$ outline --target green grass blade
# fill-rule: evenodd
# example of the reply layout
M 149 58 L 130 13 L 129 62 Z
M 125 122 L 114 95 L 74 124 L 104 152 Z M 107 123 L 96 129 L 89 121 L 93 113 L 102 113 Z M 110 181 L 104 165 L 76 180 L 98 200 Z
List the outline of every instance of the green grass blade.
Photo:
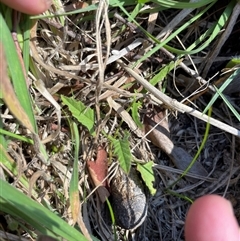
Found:
M 168 189 L 167 192 L 168 193 L 175 196 L 180 198 L 190 203 L 191 205 L 193 202 L 193 200 L 185 195 L 182 195 L 176 192 L 172 191 Z
M 9 29 L 12 29 L 12 9 L 6 5 L 0 2 L 0 12 L 2 15 L 7 25 L 8 27 L 9 25 Z
M 9 171 L 14 177 L 18 177 L 19 176 L 19 172 L 16 161 L 15 162 L 7 152 L 4 145 L 3 146 L 4 142 L 2 143 L 0 143 L 0 166 L 5 167 L 5 169 L 9 170 Z M 29 187 L 29 183 L 27 179 L 24 174 L 22 174 L 19 179 L 19 181 L 23 187 L 25 187 L 27 191 Z M 0 134 L 1 138 L 1 142 L 3 140 L 3 136 L 1 135 Z M 1 190 L 0 192 L 1 194 Z
M 189 21 L 184 24 L 180 27 L 165 40 L 166 41 L 161 42 L 148 33 L 138 25 L 138 23 L 133 19 L 131 17 L 128 13 L 124 8 L 123 6 L 119 6 L 123 12 L 127 15 L 129 19 L 135 23 L 146 35 L 147 36 L 152 39 L 158 44 L 147 53 L 140 59 L 137 61 L 135 65 L 139 64 L 148 58 L 152 55 L 162 47 L 164 46 L 165 48 L 173 53 L 180 55 L 193 54 L 195 54 L 201 51 L 207 47 L 214 40 L 221 30 L 222 28 L 226 23 L 231 13 L 234 6 L 234 2 L 232 1 L 230 2 L 219 19 L 215 26 L 213 27 L 197 40 L 188 48 L 185 50 L 180 50 L 167 45 L 168 42 L 170 41 L 191 24 L 201 17 L 215 2 L 213 0 L 211 4 L 207 6 Z M 210 36 L 201 46 L 196 49 L 192 49 L 197 46 L 200 42 L 206 38 L 208 36 Z
M 32 103 L 30 98 L 25 79 L 21 64 L 20 63 L 12 37 L 8 27 L 5 22 L 3 18 L 2 14 L 0 14 L 0 24 L 1 28 L 0 41 L 3 44 L 5 52 L 7 62 L 10 74 L 14 87 L 17 96 L 21 105 L 27 114 L 33 127 L 34 127 L 35 132 L 37 132 L 37 127 L 32 107 Z
M 21 210 L 15 207 L 11 204 L 5 199 L 0 196 L 0 204 L 2 209 L 0 210 L 6 213 L 11 215 L 13 217 L 21 217 L 21 219 L 26 220 L 28 220 L 30 221 L 29 222 L 32 226 L 33 227 L 37 227 L 36 230 L 42 234 L 44 234 L 55 238 L 60 241 L 62 240 L 52 232 L 49 230 L 40 225 L 39 224 L 36 219 L 36 217 L 34 220 L 34 218 L 30 220 L 28 218 L 28 216 Z
M 215 25 L 211 27 L 195 41 L 185 50 L 181 50 L 173 48 L 167 45 L 164 47 L 173 53 L 180 55 L 192 55 L 198 53 L 210 45 L 211 42 L 216 38 L 227 23 L 229 18 L 230 18 L 234 5 L 234 1 L 231 1 L 227 6 L 219 18 Z M 205 13 L 212 5 L 210 5 L 201 12 Z M 197 48 L 196 48 L 205 38 L 210 37 L 203 43 Z M 197 20 L 196 16 L 192 19 L 196 18 Z M 176 30 L 179 31 L 179 30 L 180 29 Z
M 20 141 L 23 141 L 30 144 L 34 144 L 33 140 L 29 138 L 13 133 L 5 130 L 1 128 L 0 129 L 0 136 L 3 135 L 7 136 Z
M 240 116 L 236 109 L 234 108 L 225 96 L 225 95 L 221 93 L 223 92 L 221 92 L 215 87 L 216 90 L 219 95 L 224 101 L 227 106 L 228 106 L 231 111 L 235 116 L 238 120 L 240 123 Z
M 188 2 L 186 3 L 182 1 L 178 1 L 168 0 L 169 1 L 161 0 L 151 0 L 153 1 L 145 0 L 138 0 L 139 3 L 143 3 L 152 2 L 160 5 L 167 8 L 183 9 L 186 8 L 197 8 L 202 7 L 206 5 L 212 3 L 217 1 L 215 0 L 204 0 L 196 2 Z
M 58 216 L 39 204 L 28 197 L 10 185 L 6 182 L 0 179 L 0 183 L 1 189 L 5 191 L 0 193 L 0 200 L 1 210 L 6 212 L 10 212 L 13 216 L 17 216 L 19 218 L 23 219 L 37 230 L 41 230 L 42 234 L 50 235 L 56 237 L 62 237 L 69 241 L 87 241 L 87 239 L 78 231 L 69 225 L 62 219 Z
M 3 127 L 3 123 L 1 117 L 0 119 L 0 145 L 2 145 L 2 146 L 6 151 L 7 147 L 7 142 L 3 135 L 3 133 L 1 133 L 1 130 L 4 130 L 2 129 Z
M 137 23 L 129 14 L 124 7 L 119 4 L 119 7 L 126 16 L 128 16 L 129 19 L 140 28 L 142 32 L 156 43 L 157 43 L 157 45 L 145 54 L 142 58 L 137 61 L 135 65 L 137 65 L 139 64 L 148 58 L 161 48 L 164 46 L 167 49 L 175 53 L 180 54 L 191 54 L 191 52 L 188 53 L 187 51 L 179 50 L 167 46 L 167 43 L 173 39 L 175 37 L 181 32 L 198 19 L 213 5 L 211 4 L 206 7 L 195 16 L 189 21 L 184 24 L 180 27 L 165 40 L 162 42 L 161 42 L 155 38 L 155 37 L 150 34 Z M 198 52 L 201 50 L 200 49 L 196 51 Z
M 210 128 L 210 124 L 208 121 L 206 124 L 206 127 L 203 139 L 199 148 L 193 159 L 188 167 L 181 176 L 182 177 L 188 172 L 196 161 L 204 147 L 207 141 L 209 133 Z M 209 119 L 211 117 L 212 109 L 211 107 L 208 111 L 208 115 Z
M 193 158 L 193 159 L 189 165 L 180 177 L 167 188 L 169 192 L 169 189 L 177 183 L 181 178 L 185 176 L 192 167 L 197 160 L 197 158 L 198 158 L 206 143 L 209 135 L 210 128 L 210 124 L 208 121 L 206 124 L 206 127 L 203 139 L 199 148 L 197 152 Z M 209 118 L 211 117 L 212 109 L 211 107 L 208 112 L 208 116 Z
M 31 25 L 33 24 L 33 20 L 30 20 L 29 15 L 25 15 L 24 17 L 23 34 L 23 59 L 26 73 L 28 73 L 29 68 L 30 52 L 30 33 Z
M 106 201 L 110 215 L 113 227 L 114 235 L 114 241 L 117 241 L 117 234 L 116 225 L 114 213 L 110 202 L 109 201 L 107 197 L 106 200 Z
M 240 75 L 240 69 L 237 69 L 224 83 L 218 90 L 214 95 L 204 110 L 203 113 L 204 114 L 208 111 L 210 107 L 214 104 L 216 100 L 219 96 L 219 93 L 222 93 L 224 90 L 239 73 Z M 215 88 L 217 89 L 216 86 Z
M 195 54 L 199 52 L 205 48 L 218 36 L 220 32 L 226 24 L 230 17 L 234 6 L 234 1 L 231 1 L 227 6 L 219 18 L 217 22 L 214 26 L 207 30 L 205 34 L 204 34 L 190 46 L 187 48 L 185 53 L 183 54 Z M 210 36 L 207 41 L 198 48 L 194 50 L 192 50 L 195 46 L 199 44 L 200 40 L 204 39 L 207 36 L 209 36 L 210 34 Z
M 94 11 L 96 11 L 98 7 L 98 4 L 93 4 L 86 7 L 77 9 L 73 11 L 62 13 L 57 13 L 53 15 L 48 15 L 50 14 L 42 15 L 32 16 L 29 18 L 33 19 L 37 19 L 48 18 L 59 16 L 65 16 L 82 13 Z M 136 1 L 134 0 L 122 1 L 110 0 L 109 2 L 109 6 L 112 7 L 118 7 L 119 5 L 123 6 L 127 6 L 136 5 Z
M 78 174 L 78 162 L 79 156 L 80 142 L 78 128 L 75 122 L 71 122 L 70 124 L 71 130 L 71 134 L 72 138 L 71 138 L 74 144 L 74 159 L 72 175 L 70 182 L 69 193 L 70 193 L 69 197 L 70 199 L 70 203 L 72 214 L 72 215 L 74 222 L 76 222 L 79 214 L 80 205 L 80 201 L 78 187 L 78 179 L 79 181 Z

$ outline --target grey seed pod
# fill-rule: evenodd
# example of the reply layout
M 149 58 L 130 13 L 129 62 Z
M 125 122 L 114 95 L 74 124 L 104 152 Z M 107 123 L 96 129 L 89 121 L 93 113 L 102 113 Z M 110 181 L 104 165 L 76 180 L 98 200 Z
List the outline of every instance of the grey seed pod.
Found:
M 136 171 L 132 168 L 128 175 L 119 168 L 111 184 L 111 194 L 112 206 L 116 222 L 117 225 L 125 229 L 135 229 L 141 225 L 145 219 L 147 214 L 147 202 L 146 197 L 144 193 L 144 188 L 142 183 L 139 178 Z

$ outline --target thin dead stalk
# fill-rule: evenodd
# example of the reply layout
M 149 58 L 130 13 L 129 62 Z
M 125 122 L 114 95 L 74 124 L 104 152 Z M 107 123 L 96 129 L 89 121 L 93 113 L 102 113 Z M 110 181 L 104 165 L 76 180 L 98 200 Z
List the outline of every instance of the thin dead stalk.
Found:
M 214 126 L 236 136 L 240 137 L 240 130 L 237 129 L 224 123 L 206 115 L 201 113 L 201 112 L 194 109 L 193 108 L 183 104 L 174 99 L 171 98 L 160 91 L 139 75 L 132 69 L 125 65 L 119 61 L 119 62 L 124 69 L 131 75 L 135 78 L 137 82 L 144 86 L 147 90 L 157 98 L 163 102 L 170 110 L 176 110 L 182 113 L 187 113 L 197 118 L 209 123 Z
M 106 0 L 100 0 L 96 14 L 96 38 L 97 56 L 99 68 L 99 72 L 96 87 L 95 102 L 96 106 L 97 126 L 95 142 L 97 141 L 99 133 L 101 129 L 101 124 L 100 109 L 99 98 L 104 81 L 104 75 L 108 57 L 110 53 L 111 37 L 111 30 L 110 23 L 108 17 L 108 4 Z M 103 25 L 104 23 L 106 33 L 107 49 L 105 60 L 103 60 L 102 47 L 102 39 L 101 37 Z

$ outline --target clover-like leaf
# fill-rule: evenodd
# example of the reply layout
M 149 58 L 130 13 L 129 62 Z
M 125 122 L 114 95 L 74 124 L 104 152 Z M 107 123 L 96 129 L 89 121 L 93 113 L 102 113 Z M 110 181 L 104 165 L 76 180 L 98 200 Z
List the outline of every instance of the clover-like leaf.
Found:
M 137 169 L 141 174 L 142 178 L 149 190 L 152 196 L 153 195 L 156 193 L 156 189 L 154 188 L 154 184 L 155 180 L 154 173 L 152 167 L 154 163 L 152 162 L 154 161 L 150 161 L 145 164 L 144 165 L 140 164 L 137 165 Z
M 85 106 L 81 101 L 78 101 L 73 98 L 69 98 L 64 96 L 61 96 L 63 103 L 67 105 L 70 111 L 75 118 L 83 125 L 89 130 L 90 134 L 94 136 L 95 135 L 94 126 L 94 110 L 90 108 Z

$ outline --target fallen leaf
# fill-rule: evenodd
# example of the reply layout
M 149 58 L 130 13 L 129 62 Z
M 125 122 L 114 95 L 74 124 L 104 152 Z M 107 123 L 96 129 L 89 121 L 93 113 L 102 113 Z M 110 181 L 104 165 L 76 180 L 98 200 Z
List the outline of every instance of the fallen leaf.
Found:
M 165 117 L 165 111 L 158 108 L 156 108 L 156 111 L 145 116 L 144 120 L 145 128 L 145 132 L 147 133 L 151 131 L 147 136 L 147 137 L 152 143 L 158 147 L 163 151 L 169 156 L 176 167 L 181 170 L 186 170 L 189 165 L 193 159 L 193 157 L 183 149 L 175 146 L 170 138 L 168 123 Z M 207 176 L 208 173 L 200 163 L 196 161 L 193 165 L 189 171 L 191 173 L 203 176 Z M 192 177 L 190 181 L 193 181 Z
M 87 163 L 88 170 L 92 180 L 94 184 L 97 188 L 97 192 L 101 201 L 103 202 L 109 197 L 109 193 L 107 189 L 108 186 L 106 178 L 108 173 L 108 166 L 107 157 L 107 153 L 102 146 L 99 146 L 97 153 L 97 157 L 95 161 L 88 160 Z
M 162 150 L 167 154 L 170 154 L 174 146 L 174 145 L 170 138 L 170 135 L 168 123 L 165 117 L 165 110 L 160 110 L 158 107 L 155 112 L 153 111 L 145 116 L 144 121 L 145 129 L 145 133 L 150 133 L 146 136 L 151 142 Z

